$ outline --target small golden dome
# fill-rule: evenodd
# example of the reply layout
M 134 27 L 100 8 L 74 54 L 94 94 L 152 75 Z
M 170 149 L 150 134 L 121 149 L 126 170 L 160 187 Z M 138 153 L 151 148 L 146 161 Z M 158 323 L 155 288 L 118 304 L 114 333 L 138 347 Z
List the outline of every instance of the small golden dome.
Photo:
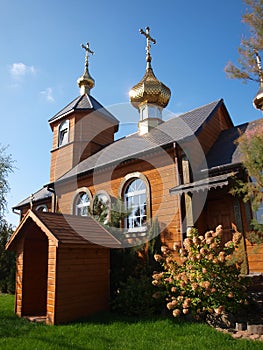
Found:
M 254 107 L 263 111 L 263 84 L 261 84 L 259 89 L 256 95 L 253 100 L 253 105 L 256 106 Z
M 169 88 L 157 79 L 151 67 L 148 67 L 144 76 L 141 81 L 132 88 L 129 93 L 131 103 L 134 107 L 139 109 L 139 105 L 145 103 L 154 104 L 164 108 L 166 107 L 169 101 L 171 96 L 171 92 Z
M 88 69 L 86 68 L 82 76 L 77 81 L 80 88 L 81 89 L 83 87 L 87 87 L 88 89 L 89 90 L 94 87 L 95 83 L 95 81 L 91 76 L 89 73 Z

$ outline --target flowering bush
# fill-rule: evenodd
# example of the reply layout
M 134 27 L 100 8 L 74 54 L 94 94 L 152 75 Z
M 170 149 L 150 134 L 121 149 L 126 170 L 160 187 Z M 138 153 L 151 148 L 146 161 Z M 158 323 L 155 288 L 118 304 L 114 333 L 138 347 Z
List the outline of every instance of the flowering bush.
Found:
M 221 247 L 222 227 L 218 226 L 215 231 L 206 232 L 204 236 L 198 234 L 198 230 L 192 229 L 190 235 L 184 240 L 183 247 L 175 247 L 175 252 L 170 251 L 166 246 L 161 247 L 162 255 L 155 255 L 155 259 L 163 265 L 163 272 L 153 274 L 153 285 L 159 287 L 159 291 L 152 296 L 155 298 L 165 297 L 167 308 L 172 311 L 174 318 L 183 315 L 190 314 L 199 319 L 209 313 L 221 314 L 223 311 L 234 312 L 245 302 L 245 297 L 246 289 L 243 281 L 240 277 L 240 261 L 236 261 L 233 257 L 241 238 L 241 234 L 237 232 L 234 233 L 232 240 L 226 243 L 223 248 Z

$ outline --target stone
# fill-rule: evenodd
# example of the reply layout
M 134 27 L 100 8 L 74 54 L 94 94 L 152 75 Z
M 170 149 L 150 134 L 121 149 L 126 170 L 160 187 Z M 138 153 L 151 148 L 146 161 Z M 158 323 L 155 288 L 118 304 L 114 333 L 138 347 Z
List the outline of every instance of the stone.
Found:
M 236 327 L 234 328 L 238 331 L 242 331 L 247 329 L 247 324 L 243 322 L 239 323 L 241 322 L 236 322 Z
M 235 339 L 239 339 L 243 337 L 243 334 L 239 332 L 238 332 L 234 334 L 232 334 L 233 339 L 234 338 Z
M 260 337 L 260 335 L 258 334 L 254 334 L 250 335 L 249 339 L 254 340 L 258 340 Z

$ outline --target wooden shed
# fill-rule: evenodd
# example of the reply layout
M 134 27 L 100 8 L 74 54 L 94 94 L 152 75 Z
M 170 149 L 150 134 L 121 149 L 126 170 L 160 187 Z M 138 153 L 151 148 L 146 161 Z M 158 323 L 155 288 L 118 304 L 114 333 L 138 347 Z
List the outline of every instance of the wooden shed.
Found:
M 15 310 L 16 314 L 21 317 L 36 318 L 40 317 L 48 324 L 60 324 L 84 317 L 98 311 L 109 309 L 110 287 L 109 279 L 110 259 L 110 248 L 120 248 L 120 242 L 91 217 L 84 217 L 41 212 L 29 211 L 7 243 L 6 249 L 16 251 L 17 256 L 16 291 Z

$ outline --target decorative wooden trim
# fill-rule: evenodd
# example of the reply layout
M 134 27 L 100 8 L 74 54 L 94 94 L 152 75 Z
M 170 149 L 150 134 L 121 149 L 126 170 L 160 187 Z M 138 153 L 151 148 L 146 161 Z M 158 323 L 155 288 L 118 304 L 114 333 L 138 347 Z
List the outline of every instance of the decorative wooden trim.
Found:
M 146 205 L 147 221 L 151 219 L 152 215 L 151 208 L 151 190 L 149 181 L 147 177 L 143 174 L 139 172 L 133 172 L 128 174 L 123 178 L 119 187 L 118 196 L 123 199 L 124 191 L 125 187 L 133 180 L 137 179 L 141 179 L 144 183 L 146 187 Z
M 78 188 L 74 193 L 73 198 L 72 196 L 71 207 L 71 211 L 72 215 L 75 215 L 75 205 L 77 196 L 82 192 L 83 192 L 87 193 L 90 199 L 90 208 L 93 202 L 93 198 L 90 190 L 86 187 L 80 187 L 82 188 Z

